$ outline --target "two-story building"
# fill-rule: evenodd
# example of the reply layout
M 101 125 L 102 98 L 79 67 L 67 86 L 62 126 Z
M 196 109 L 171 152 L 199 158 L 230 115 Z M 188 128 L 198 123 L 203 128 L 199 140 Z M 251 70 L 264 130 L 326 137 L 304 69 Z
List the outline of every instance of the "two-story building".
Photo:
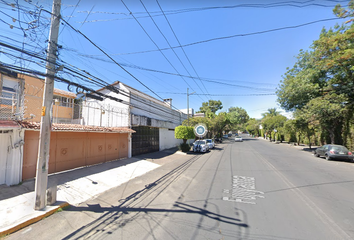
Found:
M 136 132 L 132 136 L 132 156 L 150 152 L 159 151 L 166 149 L 176 147 L 183 141 L 179 139 L 175 139 L 174 134 L 175 127 L 180 125 L 187 118 L 187 114 L 172 108 L 172 99 L 159 100 L 153 97 L 120 82 L 116 82 L 110 85 L 96 91 L 113 97 L 119 101 L 108 98 L 102 99 L 102 101 L 98 101 L 97 98 L 87 97 L 83 103 L 82 118 L 82 124 L 87 125 L 111 127 L 128 126 Z
M 39 139 L 41 108 L 43 102 L 44 80 L 32 75 L 20 74 L 0 67 L 0 184 L 14 185 L 24 180 L 35 177 Z M 53 173 L 80 167 L 114 160 L 131 156 L 131 135 L 134 131 L 122 123 L 119 127 L 86 126 L 78 123 L 82 122 L 81 111 L 81 105 L 75 103 L 76 94 L 54 88 L 52 111 L 52 129 L 50 146 L 49 173 Z

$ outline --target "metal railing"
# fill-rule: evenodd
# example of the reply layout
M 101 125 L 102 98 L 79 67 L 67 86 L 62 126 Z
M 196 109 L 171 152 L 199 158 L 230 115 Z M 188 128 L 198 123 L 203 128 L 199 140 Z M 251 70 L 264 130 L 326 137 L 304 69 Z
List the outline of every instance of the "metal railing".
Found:
M 0 100 L 0 120 L 15 120 L 21 117 L 22 113 L 22 108 L 20 104 L 21 102 L 17 93 L 11 91 L 3 90 L 1 91 Z

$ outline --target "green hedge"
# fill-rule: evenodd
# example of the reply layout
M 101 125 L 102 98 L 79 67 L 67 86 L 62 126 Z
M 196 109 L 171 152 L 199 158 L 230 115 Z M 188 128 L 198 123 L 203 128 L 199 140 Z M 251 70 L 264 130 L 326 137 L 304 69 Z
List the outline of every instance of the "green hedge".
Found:
M 183 152 L 189 152 L 191 147 L 189 144 L 185 143 L 181 143 L 179 146 L 179 150 L 181 150 Z

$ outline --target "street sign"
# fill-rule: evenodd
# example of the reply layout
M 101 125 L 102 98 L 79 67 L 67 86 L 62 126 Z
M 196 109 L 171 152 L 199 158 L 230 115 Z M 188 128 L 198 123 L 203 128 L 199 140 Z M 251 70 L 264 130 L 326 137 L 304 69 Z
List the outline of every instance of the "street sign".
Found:
M 204 137 L 207 133 L 207 126 L 206 128 L 205 124 L 199 123 L 201 124 L 197 124 L 194 128 L 194 132 L 196 136 L 200 138 Z

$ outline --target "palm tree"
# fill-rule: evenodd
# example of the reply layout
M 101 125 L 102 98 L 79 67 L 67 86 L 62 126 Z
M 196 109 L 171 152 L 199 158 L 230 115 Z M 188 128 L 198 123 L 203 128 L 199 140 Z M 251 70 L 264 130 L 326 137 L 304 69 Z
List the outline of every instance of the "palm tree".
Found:
M 267 111 L 269 112 L 262 113 L 262 116 L 265 117 L 269 116 L 272 117 L 280 115 L 280 112 L 276 111 L 276 108 L 269 108 Z

